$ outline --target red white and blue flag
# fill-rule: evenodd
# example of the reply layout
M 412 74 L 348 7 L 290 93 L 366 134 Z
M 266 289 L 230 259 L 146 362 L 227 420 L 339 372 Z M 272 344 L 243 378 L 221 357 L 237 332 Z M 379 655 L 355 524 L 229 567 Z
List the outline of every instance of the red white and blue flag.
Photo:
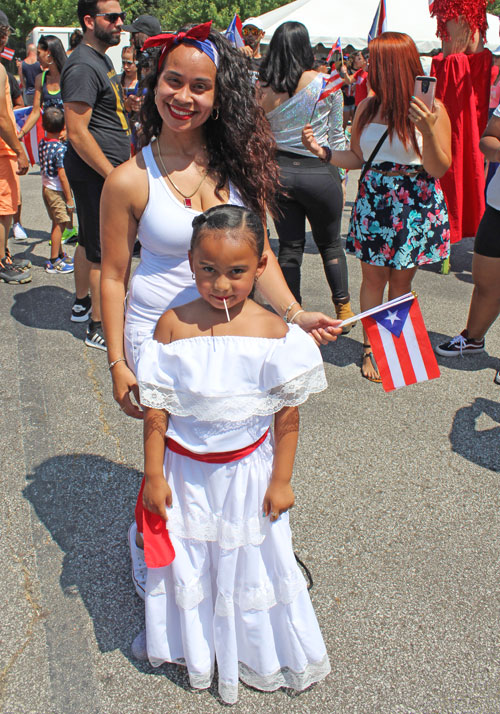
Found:
M 342 52 L 342 47 L 340 37 L 339 37 L 336 42 L 332 47 L 327 57 L 326 61 L 328 64 L 331 60 L 335 52 Z
M 341 88 L 344 82 L 343 79 L 335 68 L 333 68 L 331 74 L 323 80 L 323 86 L 320 94 L 317 101 L 321 101 L 327 97 L 327 96 Z
M 0 54 L 0 57 L 4 58 L 8 60 L 12 60 L 14 56 L 15 52 L 14 50 L 7 47 L 6 46 Z
M 235 14 L 230 24 L 226 30 L 224 34 L 225 36 L 234 47 L 238 49 L 244 47 L 245 45 L 243 38 L 242 28 L 242 24 L 241 20 L 237 14 Z
M 416 296 L 412 292 L 407 294 L 369 310 L 344 322 L 352 322 L 360 318 L 371 345 L 385 391 L 390 391 L 408 385 L 440 377 L 440 371 L 425 326 Z
M 368 35 L 368 43 L 374 39 L 387 30 L 387 19 L 386 4 L 385 0 L 380 0 L 372 25 Z
M 31 129 L 29 133 L 24 136 L 23 140 L 30 163 L 32 166 L 39 163 L 38 146 L 39 142 L 43 138 L 45 133 L 43 129 L 40 117 L 36 125 Z M 14 109 L 14 113 L 16 122 L 17 130 L 20 131 L 24 125 L 28 117 L 32 110 L 32 106 Z
M 434 0 L 428 0 L 429 2 L 429 11 L 432 16 L 434 4 Z

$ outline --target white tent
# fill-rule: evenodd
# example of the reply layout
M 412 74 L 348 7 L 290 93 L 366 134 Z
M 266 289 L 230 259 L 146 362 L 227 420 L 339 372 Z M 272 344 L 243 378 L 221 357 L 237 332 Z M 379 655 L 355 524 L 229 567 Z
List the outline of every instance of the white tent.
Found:
M 300 21 L 308 28 L 312 45 L 322 44 L 329 48 L 340 36 L 343 47 L 350 44 L 359 49 L 366 47 L 368 34 L 372 24 L 379 0 L 312 0 L 296 0 L 258 17 L 259 25 L 265 32 L 264 43 L 268 43 L 277 27 L 286 21 Z M 436 37 L 436 19 L 429 16 L 428 0 L 386 0 L 387 16 L 387 30 L 404 32 L 412 37 L 421 53 L 427 53 L 441 46 L 440 40 Z M 489 29 L 487 34 L 488 48 L 493 49 L 500 45 L 499 30 L 499 17 L 488 14 Z

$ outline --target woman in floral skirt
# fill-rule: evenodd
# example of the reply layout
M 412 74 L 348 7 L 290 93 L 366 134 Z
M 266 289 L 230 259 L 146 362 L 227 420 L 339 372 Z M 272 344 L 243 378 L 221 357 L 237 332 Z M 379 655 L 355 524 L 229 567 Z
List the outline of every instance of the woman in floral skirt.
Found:
M 447 210 L 439 179 L 451 165 L 451 135 L 450 122 L 444 106 L 436 100 L 431 110 L 413 95 L 415 80 L 423 71 L 416 46 L 408 35 L 387 31 L 370 43 L 369 83 L 374 93 L 360 104 L 352 128 L 351 147 L 349 151 L 330 151 L 329 147 L 319 146 L 309 125 L 303 131 L 303 142 L 311 152 L 335 165 L 357 170 L 362 167 L 386 132 L 386 136 L 361 181 L 351 218 L 345 250 L 361 259 L 362 275 L 360 306 L 363 311 L 382 303 L 386 284 L 389 289 L 388 300 L 410 292 L 412 280 L 419 265 L 442 261 L 448 257 L 450 236 Z M 363 376 L 371 381 L 380 382 L 380 376 L 365 332 L 361 371 Z

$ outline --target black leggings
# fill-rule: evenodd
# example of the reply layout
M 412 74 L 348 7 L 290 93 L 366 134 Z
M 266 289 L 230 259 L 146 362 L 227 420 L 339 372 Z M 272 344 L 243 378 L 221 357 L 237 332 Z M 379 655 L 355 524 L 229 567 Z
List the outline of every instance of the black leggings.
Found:
M 278 204 L 279 216 L 275 223 L 279 239 L 279 253 L 278 260 L 287 283 L 296 300 L 301 302 L 300 285 L 300 272 L 305 244 L 305 221 L 307 216 L 311 226 L 313 238 L 321 255 L 326 276 L 334 302 L 345 302 L 349 301 L 347 265 L 345 255 L 341 242 L 340 234 L 343 200 L 341 181 L 337 168 L 323 163 L 315 157 L 307 157 L 279 151 L 277 157 L 280 168 L 281 182 L 286 194 L 281 196 Z

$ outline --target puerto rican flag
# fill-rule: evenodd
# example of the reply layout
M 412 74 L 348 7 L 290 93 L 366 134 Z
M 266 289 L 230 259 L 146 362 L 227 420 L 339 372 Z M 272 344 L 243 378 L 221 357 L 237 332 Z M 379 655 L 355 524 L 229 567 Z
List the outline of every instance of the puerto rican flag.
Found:
M 329 53 L 326 60 L 327 64 L 331 60 L 335 52 L 342 52 L 342 47 L 340 38 L 339 36 L 336 43 L 332 47 L 332 48 Z
M 434 0 L 428 0 L 429 2 L 429 11 L 432 16 L 434 5 Z
M 241 20 L 237 14 L 235 14 L 230 24 L 226 30 L 224 34 L 225 36 L 234 47 L 238 49 L 244 47 L 245 45 L 243 38 L 242 28 L 242 24 Z
M 44 137 L 45 133 L 42 126 L 41 115 L 37 123 L 23 139 L 29 160 L 32 166 L 39 163 L 38 146 L 39 142 Z M 22 108 L 14 109 L 14 113 L 16 122 L 17 130 L 21 130 L 32 110 L 31 106 Z
M 343 79 L 334 67 L 331 74 L 323 80 L 323 86 L 321 92 L 319 96 L 318 101 L 322 101 L 324 99 L 330 94 L 340 89 L 344 82 Z
M 0 57 L 4 58 L 8 60 L 12 60 L 14 56 L 15 52 L 14 50 L 7 47 L 6 46 L 0 54 Z
M 380 0 L 372 25 L 368 35 L 368 43 L 376 37 L 377 37 L 384 32 L 387 31 L 387 19 L 386 4 L 385 0 Z

